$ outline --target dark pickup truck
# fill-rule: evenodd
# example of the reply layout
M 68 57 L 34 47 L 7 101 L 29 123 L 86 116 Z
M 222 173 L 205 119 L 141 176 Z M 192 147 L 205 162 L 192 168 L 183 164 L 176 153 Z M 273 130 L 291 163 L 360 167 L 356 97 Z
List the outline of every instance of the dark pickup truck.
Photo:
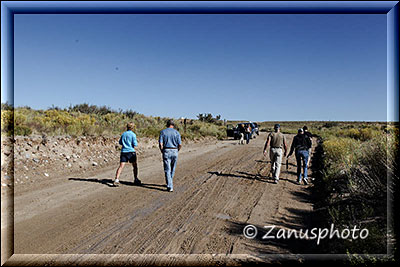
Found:
M 239 123 L 235 126 L 231 124 L 228 124 L 227 127 L 227 137 L 233 137 L 235 140 L 240 139 L 239 126 L 240 124 L 244 124 L 245 128 L 247 128 L 249 123 L 250 122 L 242 122 L 244 123 Z M 252 138 L 253 138 L 257 137 L 254 135 L 254 133 L 258 135 L 259 135 L 259 131 L 258 124 L 256 123 L 250 123 L 255 127 L 252 127 Z

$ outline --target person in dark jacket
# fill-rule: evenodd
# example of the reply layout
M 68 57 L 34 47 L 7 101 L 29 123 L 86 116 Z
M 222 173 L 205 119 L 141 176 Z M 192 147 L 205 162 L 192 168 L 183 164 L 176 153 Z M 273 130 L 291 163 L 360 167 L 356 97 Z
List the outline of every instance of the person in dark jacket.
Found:
M 294 137 L 292 142 L 290 151 L 287 157 L 288 158 L 293 154 L 293 150 L 295 153 L 297 164 L 297 180 L 298 184 L 300 184 L 302 180 L 301 168 L 302 170 L 303 168 L 303 173 L 304 183 L 308 185 L 307 169 L 308 165 L 309 149 L 311 146 L 311 141 L 304 133 L 304 131 L 301 127 L 298 131 L 298 134 Z

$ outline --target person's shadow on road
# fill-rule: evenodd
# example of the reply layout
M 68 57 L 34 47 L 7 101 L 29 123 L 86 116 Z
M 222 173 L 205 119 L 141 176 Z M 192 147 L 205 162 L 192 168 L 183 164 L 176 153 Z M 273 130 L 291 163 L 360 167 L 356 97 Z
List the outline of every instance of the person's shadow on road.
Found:
M 103 184 L 109 187 L 116 187 L 113 183 L 114 179 L 107 179 L 89 178 L 68 178 L 68 180 L 72 181 L 91 182 Z M 141 187 L 156 190 L 162 191 L 166 191 L 166 187 L 165 185 L 155 184 L 151 184 L 143 183 L 139 185 L 133 182 L 125 181 L 121 181 L 120 179 L 120 184 L 123 185 Z
M 218 171 L 210 172 L 212 171 L 208 172 L 208 173 L 213 175 L 225 177 L 230 177 L 246 179 L 252 180 L 256 180 L 261 182 L 272 183 L 273 183 L 269 177 L 260 175 L 261 174 L 254 174 L 243 172 L 237 171 L 238 174 L 230 173 L 223 173 Z

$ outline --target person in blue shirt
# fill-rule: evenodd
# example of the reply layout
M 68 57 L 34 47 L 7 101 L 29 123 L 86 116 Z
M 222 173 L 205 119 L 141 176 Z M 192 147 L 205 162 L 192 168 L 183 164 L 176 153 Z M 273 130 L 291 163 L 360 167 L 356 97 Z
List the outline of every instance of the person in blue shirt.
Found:
M 127 162 L 131 163 L 133 167 L 134 180 L 134 184 L 140 185 L 141 181 L 138 178 L 138 173 L 137 158 L 135 149 L 138 145 L 136 135 L 133 131 L 135 126 L 133 122 L 129 122 L 127 125 L 127 131 L 124 132 L 119 140 L 119 144 L 123 146 L 122 147 L 120 157 L 120 165 L 117 170 L 114 182 L 114 185 L 117 186 L 119 185 L 119 177 L 124 167 Z
M 163 157 L 163 163 L 166 181 L 167 191 L 172 192 L 173 190 L 173 179 L 177 163 L 178 157 L 178 153 L 182 146 L 181 143 L 181 136 L 179 132 L 174 128 L 175 124 L 172 120 L 167 120 L 167 128 L 161 131 L 159 137 L 159 147 Z

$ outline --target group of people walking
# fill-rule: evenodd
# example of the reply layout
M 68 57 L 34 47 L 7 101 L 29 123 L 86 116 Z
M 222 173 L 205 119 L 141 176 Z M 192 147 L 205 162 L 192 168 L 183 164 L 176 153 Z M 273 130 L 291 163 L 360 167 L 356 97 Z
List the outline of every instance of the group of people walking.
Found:
M 175 128 L 175 124 L 172 120 L 168 120 L 165 129 L 160 132 L 159 139 L 159 148 L 162 155 L 166 185 L 166 190 L 173 193 L 173 179 L 177 163 L 179 150 L 182 148 L 181 135 Z M 138 185 L 142 184 L 138 176 L 137 158 L 135 149 L 138 145 L 136 135 L 133 131 L 135 125 L 131 122 L 127 124 L 127 130 L 124 132 L 119 140 L 119 143 L 122 147 L 120 157 L 120 165 L 117 170 L 114 182 L 115 187 L 119 185 L 119 177 L 124 167 L 127 162 L 131 163 L 133 167 L 134 180 L 134 184 Z
M 293 139 L 290 149 L 289 154 L 287 154 L 287 145 L 285 136 L 280 131 L 280 124 L 274 124 L 274 131 L 269 134 L 263 149 L 264 156 L 267 156 L 267 150 L 269 145 L 269 155 L 271 162 L 271 173 L 275 183 L 278 183 L 280 173 L 282 158 L 285 157 L 289 158 L 294 151 L 297 163 L 297 183 L 300 184 L 302 180 L 308 185 L 307 167 L 308 168 L 312 142 L 312 134 L 308 131 L 307 126 L 298 129 L 298 133 Z M 166 185 L 166 190 L 173 193 L 173 180 L 178 158 L 178 153 L 182 147 L 181 136 L 179 132 L 175 129 L 175 124 L 172 120 L 168 120 L 165 129 L 160 132 L 158 142 L 160 151 L 162 155 Z M 133 131 L 135 127 L 134 123 L 129 122 L 126 130 L 119 139 L 119 143 L 122 147 L 120 157 L 120 164 L 116 172 L 114 183 L 115 187 L 119 185 L 119 177 L 126 163 L 131 163 L 133 167 L 134 184 L 138 185 L 142 184 L 138 176 L 137 156 L 135 149 L 138 145 L 136 135 Z M 240 144 L 244 144 L 244 137 L 248 144 L 252 134 L 252 128 L 250 122 L 246 128 L 244 124 L 239 125 L 239 129 L 241 134 Z
M 254 125 L 250 122 L 251 123 L 247 123 L 247 125 L 243 124 L 243 123 L 238 125 L 238 129 L 240 137 L 239 140 L 239 144 L 245 145 L 244 144 L 246 139 L 246 144 L 249 144 L 250 140 L 251 139 L 255 129 Z
M 293 139 L 290 150 L 289 154 L 287 154 L 287 146 L 285 137 L 280 131 L 280 125 L 275 123 L 274 127 L 274 131 L 269 134 L 264 146 L 263 153 L 265 157 L 267 154 L 267 149 L 269 145 L 270 147 L 269 155 L 271 162 L 271 173 L 275 183 L 279 183 L 279 178 L 281 166 L 282 158 L 285 157 L 289 158 L 294 152 L 296 157 L 297 165 L 297 183 L 301 184 L 302 179 L 306 185 L 309 183 L 307 174 L 310 157 L 312 142 L 312 134 L 308 130 L 307 125 L 302 128 L 298 129 L 298 133 Z

